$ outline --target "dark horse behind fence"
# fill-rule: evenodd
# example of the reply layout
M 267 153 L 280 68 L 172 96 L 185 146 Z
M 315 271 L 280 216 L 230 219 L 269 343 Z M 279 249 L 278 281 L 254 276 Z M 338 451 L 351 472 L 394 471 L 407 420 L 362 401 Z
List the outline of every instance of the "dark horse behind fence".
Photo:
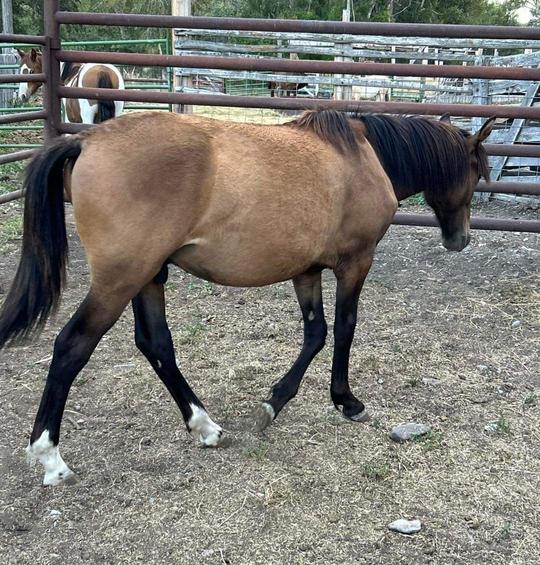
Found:
M 350 420 L 361 421 L 366 417 L 364 404 L 351 393 L 348 376 L 349 354 L 357 319 L 358 298 L 378 244 L 390 225 L 399 200 L 422 191 L 439 220 L 445 247 L 459 251 L 469 243 L 470 206 L 474 188 L 481 176 L 488 177 L 487 157 L 481 143 L 490 133 L 494 120 L 490 120 L 473 136 L 444 120 L 376 115 L 351 116 L 333 111 L 312 111 L 285 125 L 269 126 L 231 123 L 190 116 L 151 112 L 126 115 L 82 133 L 53 141 L 32 160 L 27 170 L 22 256 L 14 281 L 0 313 L 0 346 L 21 340 L 42 326 L 57 306 L 65 278 L 67 244 L 64 211 L 64 191 L 72 201 L 76 223 L 91 270 L 91 285 L 87 296 L 55 341 L 53 357 L 28 449 L 45 467 L 44 485 L 73 480 L 73 473 L 61 458 L 58 448 L 61 420 L 70 387 L 100 341 L 131 300 L 135 321 L 135 341 L 179 406 L 189 432 L 205 446 L 218 446 L 223 431 L 211 418 L 179 370 L 165 314 L 164 283 L 171 263 L 197 276 L 227 286 L 263 286 L 292 278 L 304 321 L 304 344 L 293 367 L 273 386 L 268 399 L 254 412 L 258 429 L 266 428 L 295 394 L 310 363 L 324 345 L 327 332 L 321 293 L 321 270 L 331 268 L 337 279 L 333 358 L 330 391 L 333 404 Z

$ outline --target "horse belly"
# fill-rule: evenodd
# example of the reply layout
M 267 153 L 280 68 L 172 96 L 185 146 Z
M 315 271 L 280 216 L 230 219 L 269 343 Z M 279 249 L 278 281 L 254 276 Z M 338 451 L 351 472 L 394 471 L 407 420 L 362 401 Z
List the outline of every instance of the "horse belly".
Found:
M 294 245 L 289 241 L 286 246 L 272 245 L 272 242 L 238 241 L 226 236 L 220 241 L 202 238 L 188 243 L 171 256 L 172 262 L 188 272 L 200 278 L 223 285 L 240 287 L 263 286 L 287 280 L 306 271 L 314 265 L 320 263 L 315 246 Z

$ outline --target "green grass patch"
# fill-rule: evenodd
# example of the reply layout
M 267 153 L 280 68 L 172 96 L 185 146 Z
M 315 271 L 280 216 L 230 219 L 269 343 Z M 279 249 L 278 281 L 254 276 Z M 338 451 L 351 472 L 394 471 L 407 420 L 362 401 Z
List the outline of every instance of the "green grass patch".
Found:
M 391 471 L 390 467 L 387 463 L 380 461 L 370 461 L 372 462 L 367 462 L 362 465 L 360 470 L 362 476 L 370 480 L 381 481 L 389 477 Z
M 439 431 L 434 431 L 432 430 L 427 433 L 423 435 L 414 437 L 412 441 L 416 443 L 425 451 L 432 451 L 443 447 L 443 433 Z
M 415 376 L 417 377 L 412 377 L 406 380 L 404 386 L 410 388 L 414 388 L 418 386 L 421 382 L 421 381 L 420 377 Z
M 252 459 L 259 462 L 265 460 L 270 447 L 266 443 L 262 443 L 255 446 L 246 447 L 243 451 L 243 456 L 248 459 Z
M 23 219 L 22 215 L 18 215 L 7 219 L 0 224 L 0 249 L 4 249 L 7 245 L 21 237 L 23 232 Z
M 497 536 L 499 541 L 505 541 L 507 540 L 511 537 L 512 533 L 512 526 L 510 522 L 505 522 L 505 523 L 498 532 Z
M 505 435 L 511 433 L 511 427 L 509 422 L 504 416 L 500 415 L 498 419 L 489 423 L 485 428 L 487 431 L 501 435 Z
M 523 402 L 523 406 L 527 408 L 534 407 L 538 405 L 538 398 L 537 394 L 533 393 L 529 393 L 524 399 Z

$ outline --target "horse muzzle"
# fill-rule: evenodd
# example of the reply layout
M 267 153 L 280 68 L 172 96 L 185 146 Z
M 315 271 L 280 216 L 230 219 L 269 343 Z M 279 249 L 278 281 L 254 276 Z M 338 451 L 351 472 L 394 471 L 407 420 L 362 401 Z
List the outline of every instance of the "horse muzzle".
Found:
M 452 251 L 461 251 L 469 244 L 471 237 L 469 232 L 464 234 L 457 234 L 450 237 L 443 237 L 443 245 L 447 250 Z

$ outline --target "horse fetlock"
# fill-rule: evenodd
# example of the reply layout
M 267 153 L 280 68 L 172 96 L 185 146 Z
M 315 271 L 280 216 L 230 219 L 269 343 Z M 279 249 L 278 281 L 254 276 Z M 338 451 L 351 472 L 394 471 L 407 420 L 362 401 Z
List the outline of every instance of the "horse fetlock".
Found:
M 204 447 L 216 447 L 220 444 L 223 433 L 222 428 L 212 420 L 204 409 L 194 404 L 190 404 L 192 414 L 187 424 L 188 429 L 193 437 Z
M 51 441 L 49 432 L 46 429 L 36 441 L 28 445 L 26 450 L 28 460 L 31 462 L 38 460 L 43 466 L 45 471 L 43 482 L 43 486 L 55 486 L 61 484 L 72 484 L 77 481 L 75 473 L 69 468 L 60 455 L 58 446 Z

